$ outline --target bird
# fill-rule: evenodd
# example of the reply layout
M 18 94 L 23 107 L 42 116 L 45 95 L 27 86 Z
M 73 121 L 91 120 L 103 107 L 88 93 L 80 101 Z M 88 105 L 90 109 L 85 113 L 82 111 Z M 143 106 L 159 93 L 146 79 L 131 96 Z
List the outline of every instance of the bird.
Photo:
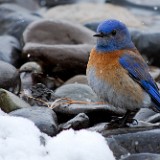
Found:
M 103 21 L 98 25 L 96 34 L 92 35 L 97 38 L 95 47 L 91 50 L 87 66 L 86 72 L 88 83 L 93 90 L 100 98 L 104 102 L 106 102 L 114 106 L 118 109 L 121 108 L 125 110 L 126 114 L 122 118 L 120 126 L 124 126 L 132 111 L 136 111 L 142 108 L 150 108 L 158 113 L 160 110 L 160 98 L 159 89 L 153 79 L 149 73 L 149 67 L 132 41 L 131 36 L 127 27 L 124 23 L 118 20 L 114 19 L 109 19 Z

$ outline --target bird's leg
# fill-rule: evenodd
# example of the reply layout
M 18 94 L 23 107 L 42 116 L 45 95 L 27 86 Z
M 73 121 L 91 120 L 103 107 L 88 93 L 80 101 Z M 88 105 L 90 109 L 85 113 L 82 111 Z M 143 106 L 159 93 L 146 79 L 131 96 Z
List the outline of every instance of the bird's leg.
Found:
M 135 120 L 138 124 L 138 122 L 134 119 L 133 118 L 137 112 L 137 110 L 135 111 L 127 111 L 127 113 L 121 118 L 117 118 L 111 121 L 110 125 L 109 123 L 109 128 L 117 128 L 128 127 L 130 123 L 131 125 Z

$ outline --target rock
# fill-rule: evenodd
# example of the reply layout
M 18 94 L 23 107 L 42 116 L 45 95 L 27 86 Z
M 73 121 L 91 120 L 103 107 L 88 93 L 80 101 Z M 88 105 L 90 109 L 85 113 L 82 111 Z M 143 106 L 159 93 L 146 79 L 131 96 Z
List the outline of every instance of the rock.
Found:
M 32 107 L 19 109 L 15 111 L 9 113 L 9 115 L 14 116 L 18 116 L 23 117 L 29 119 L 34 122 L 35 125 L 43 132 L 49 135 L 50 136 L 54 136 L 56 135 L 58 130 L 57 123 L 57 117 L 55 113 L 50 109 L 46 107 L 37 107 L 36 106 Z
M 20 41 L 22 41 L 22 34 L 27 25 L 32 22 L 41 18 L 38 17 L 33 15 L 31 15 L 29 11 L 24 8 L 21 7 L 15 4 L 3 4 L 1 5 L 0 6 L 0 23 L 1 25 L 0 30 L 0 34 L 7 34 L 11 35 L 15 37 Z
M 105 122 L 101 123 L 98 123 L 93 126 L 89 128 L 88 129 L 88 130 L 93 131 L 95 131 L 101 133 L 107 128 L 105 126 L 109 123 L 103 123 Z
M 64 130 L 72 128 L 72 129 L 77 130 L 81 129 L 86 128 L 89 126 L 89 118 L 86 114 L 82 113 L 78 114 L 77 116 L 65 123 L 60 125 L 59 128 L 60 130 Z
M 148 123 L 155 123 L 160 122 L 160 113 L 157 113 L 150 109 L 146 108 L 141 108 L 139 112 L 138 112 L 134 118 L 135 119 L 138 121 L 142 121 Z
M 0 36 L 0 60 L 7 62 L 17 67 L 20 65 L 21 49 L 20 45 L 16 38 L 12 37 L 13 36 L 3 35 L 5 36 Z
M 101 100 L 97 97 L 97 96 L 89 86 L 84 84 L 66 84 L 68 85 L 64 85 L 56 89 L 55 94 L 56 95 L 58 96 L 56 97 L 64 97 L 79 101 L 93 102 L 97 102 Z
M 134 31 L 132 32 L 132 36 L 133 42 L 134 42 L 136 47 L 137 47 L 141 54 L 146 56 L 148 59 L 150 63 L 151 64 L 156 66 L 160 66 L 159 62 L 160 54 L 159 56 L 160 48 L 159 44 L 160 42 L 160 33 L 158 29 L 158 31 L 150 29 L 147 29 L 143 31 L 144 32 L 137 30 L 138 31 Z
M 96 5 L 93 3 L 77 3 L 79 4 L 75 4 L 69 5 L 59 6 L 49 9 L 44 16 L 45 18 L 54 19 L 63 19 L 84 24 L 86 23 L 98 21 L 102 21 L 105 19 L 117 19 L 122 21 L 128 25 L 126 26 L 138 27 L 142 27 L 143 29 L 143 25 L 140 20 L 139 20 L 130 12 L 125 8 L 110 4 L 100 4 Z M 117 14 L 117 13 L 121 13 L 122 14 Z M 77 11 L 78 9 L 78 13 Z M 127 14 L 127 18 L 126 16 Z
M 26 1 L 24 0 L 14 0 L 14 3 L 16 3 L 16 4 L 21 6 L 25 8 L 31 10 L 29 11 L 34 11 L 39 9 L 40 5 L 39 7 L 38 0 L 28 0 L 26 4 Z M 12 1 L 13 1 L 13 0 L 12 0 Z
M 64 85 L 67 84 L 79 83 L 80 84 L 88 84 L 87 78 L 86 75 L 77 75 L 67 80 L 64 84 Z
M 86 66 L 88 61 L 89 55 L 91 49 L 95 43 L 95 39 L 91 36 L 95 33 L 80 25 L 71 23 L 66 21 L 53 20 L 41 20 L 33 23 L 27 27 L 23 35 L 25 45 L 23 49 L 23 57 L 28 59 L 31 61 L 37 61 L 41 63 L 44 68 L 44 71 L 53 75 L 61 78 L 65 80 L 78 74 L 84 74 L 86 71 Z
M 3 111 L 7 113 L 11 112 L 12 111 L 18 109 L 23 108 L 27 107 L 26 108 L 30 107 L 30 105 L 21 99 L 17 96 L 10 92 L 4 89 L 0 89 L 0 98 L 1 96 L 0 101 L 0 106 Z
M 149 71 L 151 75 L 154 79 L 155 81 L 158 80 L 159 76 L 160 78 L 160 68 L 154 66 L 150 66 L 149 69 Z
M 120 159 L 122 160 L 159 160 L 160 158 L 160 154 L 148 153 L 141 153 L 137 154 L 134 154 L 129 156 L 125 158 Z
M 113 134 L 111 138 L 106 138 L 108 142 L 114 140 L 115 141 L 121 146 L 125 149 L 131 154 L 140 153 L 155 153 L 159 154 L 160 152 L 160 147 L 159 142 L 160 144 L 159 137 L 160 139 L 159 134 L 160 130 L 158 129 L 153 129 L 149 131 L 139 131 L 134 133 L 130 133 L 114 135 Z M 112 150 L 115 154 L 117 151 L 116 147 L 115 150 Z
M 10 64 L 3 61 L 0 61 L 0 76 L 1 74 L 0 79 L 0 88 L 3 88 L 10 91 L 15 93 L 18 94 L 21 88 L 21 82 L 19 73 L 15 67 Z
M 70 4 L 77 2 L 77 0 L 66 0 L 68 1 L 64 0 L 51 0 L 53 1 L 47 0 L 39 0 L 41 6 L 51 7 L 59 5 L 63 5 Z

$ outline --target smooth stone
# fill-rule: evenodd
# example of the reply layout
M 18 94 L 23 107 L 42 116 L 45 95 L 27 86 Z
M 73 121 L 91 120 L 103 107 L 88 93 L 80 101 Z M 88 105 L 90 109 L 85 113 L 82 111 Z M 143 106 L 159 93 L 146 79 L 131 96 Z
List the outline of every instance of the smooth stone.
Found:
M 88 84 L 87 78 L 86 75 L 77 75 L 67 80 L 64 84 L 64 85 L 68 84 L 72 84 L 76 83 L 81 84 Z
M 160 153 L 160 143 L 159 138 L 160 140 L 160 133 L 159 135 L 160 129 L 151 129 L 153 130 L 142 131 L 138 131 L 134 133 L 130 133 L 114 135 L 113 134 L 111 138 L 107 138 L 106 137 L 107 141 L 112 141 L 112 139 L 114 140 L 121 146 L 125 149 L 131 154 L 138 153 L 143 153 L 147 152 L 152 153 Z M 117 149 L 116 149 L 112 151 L 115 152 L 113 153 L 117 152 Z
M 133 154 L 125 158 L 120 159 L 122 160 L 159 160 L 160 158 L 160 154 L 148 153 L 139 153 L 137 154 Z
M 8 63 L 0 60 L 0 76 L 1 74 L 0 79 L 0 88 L 2 88 L 10 91 L 16 94 L 18 94 L 20 91 L 21 87 L 21 83 L 20 76 L 18 71 L 15 67 Z
M 4 112 L 8 113 L 15 110 L 22 108 L 26 108 L 31 107 L 29 104 L 24 101 L 14 94 L 4 89 L 0 89 L 0 98 L 1 96 L 0 101 L 0 107 Z
M 67 84 L 60 87 L 56 89 L 55 94 L 56 95 L 58 96 L 56 97 L 62 97 L 69 98 L 73 100 L 81 101 L 92 102 L 90 101 L 95 102 L 100 101 L 100 100 L 97 96 L 89 86 L 84 84 L 80 84 L 76 83 L 78 84 Z
M 129 11 L 126 8 L 110 4 L 100 4 L 96 5 L 93 3 L 79 3 L 77 4 L 67 5 L 61 6 L 57 6 L 48 10 L 44 16 L 45 18 L 54 19 L 63 19 L 84 24 L 86 23 L 98 21 L 102 21 L 105 19 L 117 19 L 122 21 L 128 25 L 126 26 L 138 27 L 143 28 L 143 25 L 140 20 L 139 20 Z M 122 14 L 117 14 L 117 13 L 121 13 Z M 77 11 L 78 9 L 78 13 Z M 116 13 L 115 11 L 116 9 Z M 127 14 L 127 18 L 126 16 Z
M 15 111 L 9 113 L 9 115 L 14 116 L 18 116 L 23 117 L 29 119 L 34 122 L 35 125 L 43 132 L 49 135 L 50 136 L 55 136 L 57 134 L 58 130 L 57 117 L 55 113 L 55 112 L 50 109 L 46 107 L 37 107 L 36 106 L 32 107 L 19 109 Z
M 20 65 L 21 49 L 20 45 L 17 39 L 11 36 L 7 35 L 2 35 L 4 36 L 0 36 L 0 60 L 7 62 L 17 67 L 19 66 L 17 65 Z
M 85 113 L 81 113 L 79 114 L 72 119 L 71 119 L 67 122 L 59 125 L 59 130 L 66 130 L 71 128 L 75 130 L 83 129 L 89 127 L 89 118 Z
M 8 3 L 7 5 L 7 3 L 5 4 L 0 5 L 0 23 L 1 25 L 0 30 L 0 34 L 7 34 L 11 35 L 15 37 L 21 42 L 22 40 L 22 36 L 23 32 L 28 25 L 30 23 L 36 20 L 39 20 L 40 18 L 36 16 L 30 14 L 30 12 L 26 9 L 15 4 Z
M 44 68 L 45 72 L 61 78 L 66 80 L 75 75 L 80 74 L 85 74 L 90 51 L 92 47 L 93 47 L 95 43 L 95 39 L 93 37 L 94 32 L 78 24 L 74 24 L 70 22 L 57 20 L 42 20 L 34 22 L 27 27 L 23 35 L 23 40 L 24 38 L 25 45 L 23 49 L 23 57 L 31 61 L 36 61 L 41 63 Z

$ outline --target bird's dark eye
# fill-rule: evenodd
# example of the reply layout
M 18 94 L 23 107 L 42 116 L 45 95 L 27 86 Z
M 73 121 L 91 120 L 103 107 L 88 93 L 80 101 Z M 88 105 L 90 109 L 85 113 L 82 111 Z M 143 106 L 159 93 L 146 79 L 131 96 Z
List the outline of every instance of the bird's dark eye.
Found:
M 114 30 L 110 33 L 114 36 L 115 36 L 117 32 L 115 31 L 117 30 Z

